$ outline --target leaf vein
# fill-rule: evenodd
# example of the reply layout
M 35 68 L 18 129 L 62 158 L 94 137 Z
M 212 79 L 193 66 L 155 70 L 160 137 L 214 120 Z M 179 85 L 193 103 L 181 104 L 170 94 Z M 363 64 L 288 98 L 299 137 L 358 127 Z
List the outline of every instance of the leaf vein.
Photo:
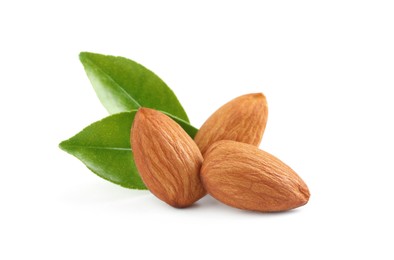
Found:
M 92 146 L 76 145 L 64 145 L 64 147 L 68 147 L 83 148 L 91 149 L 106 150 L 112 150 L 127 151 L 131 151 L 131 148 L 114 147 L 97 146 Z
M 106 76 L 127 96 L 130 100 L 140 107 L 142 107 L 142 105 L 133 98 L 118 82 L 111 76 L 99 66 L 94 62 L 91 59 L 87 58 L 90 62 L 93 65 Z

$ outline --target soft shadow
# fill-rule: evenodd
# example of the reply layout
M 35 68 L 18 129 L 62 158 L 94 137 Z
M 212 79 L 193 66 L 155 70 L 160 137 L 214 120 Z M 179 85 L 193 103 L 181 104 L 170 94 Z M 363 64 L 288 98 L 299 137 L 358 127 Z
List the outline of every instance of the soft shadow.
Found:
M 81 185 L 74 187 L 62 196 L 64 200 L 71 201 L 78 204 L 104 203 L 108 203 L 133 200 L 141 198 L 141 197 L 150 195 L 150 192 L 146 190 L 137 190 L 129 189 L 109 183 L 98 183 L 94 185 L 90 183 L 85 185 Z
M 217 208 L 222 206 L 224 204 L 222 204 L 210 196 L 208 195 L 205 196 L 190 206 L 183 208 L 173 208 L 183 211 L 192 211 L 198 209 L 199 211 L 202 210 L 210 208 Z
M 287 210 L 289 211 L 271 212 L 264 212 L 252 211 L 237 209 L 241 214 L 246 215 L 255 216 L 262 217 L 260 216 L 268 217 L 272 217 L 285 216 L 297 214 L 302 210 L 298 208 L 297 209 Z
M 298 208 L 286 211 L 276 212 L 263 212 L 244 210 L 232 207 L 222 203 L 217 200 L 210 195 L 206 195 L 206 196 L 190 207 L 183 209 L 184 210 L 193 210 L 195 209 L 213 212 L 223 213 L 230 214 L 237 214 L 253 216 L 260 217 L 272 217 L 285 216 L 297 214 L 302 211 L 302 208 Z
M 162 208 L 164 210 L 173 210 L 178 212 L 196 212 L 192 214 L 204 214 L 206 217 L 219 214 L 220 215 L 224 214 L 230 216 L 240 215 L 256 217 L 276 217 L 297 214 L 303 210 L 301 208 L 280 212 L 262 212 L 243 210 L 231 207 L 220 202 L 208 194 L 202 198 L 191 206 L 184 208 L 173 208 L 160 200 L 147 190 L 134 190 L 125 188 L 109 183 L 98 183 L 94 185 L 90 183 L 73 187 L 73 189 L 62 194 L 62 200 L 70 202 L 77 205 L 95 204 L 98 205 L 125 205 L 124 207 L 128 209 L 133 209 L 137 208 L 144 211 L 149 210 L 154 210 Z

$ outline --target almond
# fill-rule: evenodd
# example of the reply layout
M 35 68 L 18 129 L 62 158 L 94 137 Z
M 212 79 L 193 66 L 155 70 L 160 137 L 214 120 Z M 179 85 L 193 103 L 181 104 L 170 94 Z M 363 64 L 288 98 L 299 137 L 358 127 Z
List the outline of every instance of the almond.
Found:
M 304 182 L 292 169 L 274 156 L 252 145 L 231 141 L 219 141 L 211 146 L 206 153 L 201 171 L 201 178 L 205 188 L 209 194 L 218 200 L 230 206 L 242 209 L 266 212 L 284 211 L 299 207 L 307 203 L 309 199 L 310 195 L 307 185 Z
M 136 114 L 131 132 L 131 144 L 133 151 L 135 163 L 144 183 L 151 192 L 157 197 L 168 204 L 174 207 L 181 208 L 189 206 L 206 194 L 199 177 L 200 168 L 202 164 L 203 158 L 197 146 L 184 130 L 172 119 L 160 112 L 152 109 L 144 108 L 140 108 Z
M 268 108 L 265 96 L 261 93 L 254 94 L 249 94 L 238 97 L 227 103 L 218 109 L 215 113 L 210 116 L 197 133 L 194 139 L 203 155 L 212 143 L 221 140 L 231 140 L 251 144 L 257 146 L 260 144 L 266 125 L 268 114 Z

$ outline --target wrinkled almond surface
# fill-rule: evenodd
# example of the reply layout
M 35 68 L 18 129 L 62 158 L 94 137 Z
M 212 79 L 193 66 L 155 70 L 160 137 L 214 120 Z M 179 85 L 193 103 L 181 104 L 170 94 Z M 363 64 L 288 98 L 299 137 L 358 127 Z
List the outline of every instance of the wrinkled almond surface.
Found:
M 261 93 L 256 93 L 254 94 L 249 94 L 238 97 L 232 100 L 221 107 L 207 119 L 207 121 L 201 126 L 194 139 L 203 155 L 212 143 L 221 140 L 233 140 L 258 146 L 260 143 L 266 126 L 268 114 L 268 108 L 265 96 Z
M 201 171 L 201 178 L 205 188 L 209 194 L 218 200 L 226 204 L 237 208 L 256 211 L 268 212 L 283 211 L 302 206 L 308 202 L 310 195 L 307 185 L 303 181 L 291 168 L 274 156 L 251 145 L 232 141 L 219 141 L 211 146 L 206 153 Z
M 199 177 L 199 174 L 203 158 L 197 146 L 184 130 L 174 121 L 170 118 L 162 113 L 153 109 L 141 108 L 136 114 L 131 132 L 131 144 L 133 151 L 135 163 L 144 183 L 151 192 L 157 197 L 172 206 L 181 208 L 189 206 L 206 194 Z

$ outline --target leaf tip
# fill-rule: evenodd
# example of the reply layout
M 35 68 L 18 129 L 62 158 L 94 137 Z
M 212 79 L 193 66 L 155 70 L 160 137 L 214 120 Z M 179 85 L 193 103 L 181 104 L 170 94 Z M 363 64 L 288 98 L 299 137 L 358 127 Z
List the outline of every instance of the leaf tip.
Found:
M 84 51 L 79 53 L 79 57 L 80 61 L 84 64 L 85 62 L 92 61 L 92 59 L 94 59 L 99 58 L 104 56 L 106 55 L 90 52 L 86 52 Z
M 63 140 L 65 141 L 60 142 L 58 146 L 59 148 L 60 149 L 67 152 L 68 148 L 67 150 L 67 140 Z
M 87 52 L 80 52 L 79 54 L 79 58 L 82 63 L 85 63 L 83 62 L 87 60 L 85 59 L 89 59 L 87 58 L 93 53 Z

